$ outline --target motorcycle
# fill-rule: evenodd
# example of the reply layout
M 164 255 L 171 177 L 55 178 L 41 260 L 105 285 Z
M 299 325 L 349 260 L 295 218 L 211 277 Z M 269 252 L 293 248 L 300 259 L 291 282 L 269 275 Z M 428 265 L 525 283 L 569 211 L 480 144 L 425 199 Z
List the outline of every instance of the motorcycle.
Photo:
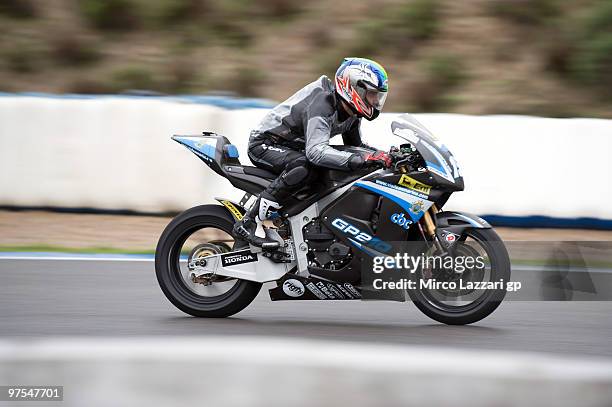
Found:
M 369 168 L 353 172 L 322 169 L 319 180 L 293 194 L 266 229 L 267 236 L 282 244 L 274 251 L 265 251 L 231 235 L 233 224 L 243 217 L 250 203 L 277 175 L 263 169 L 241 164 L 237 148 L 224 136 L 208 132 L 195 136 L 172 136 L 173 140 L 185 146 L 213 170 L 246 194 L 239 202 L 215 197 L 219 204 L 196 206 L 181 213 L 168 224 L 158 242 L 155 259 L 156 274 L 161 289 L 170 302 L 185 313 L 199 317 L 228 317 L 246 308 L 259 293 L 263 283 L 275 282 L 276 286 L 269 290 L 270 300 L 353 300 L 375 298 L 376 279 L 372 279 L 372 262 L 382 259 L 393 268 L 402 255 L 409 252 L 413 256 L 436 255 L 454 258 L 470 255 L 482 257 L 481 265 L 456 270 L 440 264 L 415 267 L 407 279 L 416 283 L 408 289 L 395 290 L 382 298 L 400 301 L 411 300 L 424 314 L 439 322 L 458 325 L 474 323 L 491 314 L 503 300 L 506 290 L 498 284 L 485 289 L 483 284 L 510 280 L 510 262 L 505 245 L 490 224 L 475 215 L 442 210 L 451 194 L 464 189 L 464 182 L 457 162 L 447 147 L 412 116 L 404 113 L 391 124 L 391 132 L 404 141 L 400 146 L 391 148 L 392 167 L 388 168 Z M 356 151 L 357 147 L 337 146 L 343 150 Z

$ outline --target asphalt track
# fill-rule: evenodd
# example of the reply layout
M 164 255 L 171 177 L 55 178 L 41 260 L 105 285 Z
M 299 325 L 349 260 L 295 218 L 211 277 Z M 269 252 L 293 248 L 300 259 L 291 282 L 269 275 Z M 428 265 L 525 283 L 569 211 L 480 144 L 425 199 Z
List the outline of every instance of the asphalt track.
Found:
M 472 326 L 445 326 L 428 319 L 409 303 L 352 301 L 348 302 L 270 302 L 265 285 L 256 300 L 245 310 L 230 319 L 199 319 L 184 315 L 168 302 L 157 285 L 152 262 L 14 260 L 0 259 L 0 338 L 66 336 L 195 336 L 218 335 L 240 336 L 247 335 L 321 339 L 356 342 L 387 343 L 452 348 L 541 352 L 568 355 L 612 358 L 612 302 L 505 302 L 492 316 Z

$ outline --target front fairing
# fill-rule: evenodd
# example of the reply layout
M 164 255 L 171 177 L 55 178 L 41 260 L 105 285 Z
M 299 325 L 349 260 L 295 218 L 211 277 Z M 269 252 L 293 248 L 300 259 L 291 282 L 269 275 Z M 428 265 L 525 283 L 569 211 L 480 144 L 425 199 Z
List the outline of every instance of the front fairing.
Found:
M 464 190 L 464 182 L 459 167 L 455 158 L 446 146 L 442 143 L 428 130 L 412 116 L 408 114 L 403 114 L 391 123 L 391 127 L 393 134 L 401 138 L 413 146 L 424 159 L 426 168 L 421 169 L 428 174 L 426 177 L 431 184 L 443 186 L 448 190 L 459 191 Z

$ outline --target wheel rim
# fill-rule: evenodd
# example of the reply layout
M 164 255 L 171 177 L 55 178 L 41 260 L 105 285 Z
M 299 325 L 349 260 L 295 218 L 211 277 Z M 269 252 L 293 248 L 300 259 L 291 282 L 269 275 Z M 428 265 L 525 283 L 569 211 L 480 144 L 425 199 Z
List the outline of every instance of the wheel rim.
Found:
M 472 268 L 465 271 L 460 275 L 445 274 L 439 270 L 431 272 L 431 275 L 427 275 L 425 271 L 421 270 L 420 277 L 425 279 L 434 278 L 438 281 L 455 281 L 457 285 L 457 289 L 453 290 L 437 289 L 423 289 L 421 292 L 425 301 L 434 307 L 440 310 L 451 313 L 461 313 L 472 310 L 488 300 L 494 293 L 495 289 L 461 289 L 460 280 L 462 280 L 464 286 L 471 282 L 493 282 L 494 268 L 498 266 L 494 263 L 491 248 L 487 245 L 486 241 L 475 235 L 468 232 L 457 245 L 457 256 L 482 256 L 484 267 Z
M 200 224 L 190 228 L 176 239 L 169 257 L 171 273 L 179 278 L 174 279 L 178 288 L 188 297 L 195 301 L 207 303 L 220 301 L 230 296 L 240 286 L 240 280 L 217 276 L 213 276 L 209 279 L 194 279 L 194 267 L 189 265 L 193 260 L 202 259 L 209 256 L 227 252 L 232 250 L 236 243 L 228 233 L 219 227 Z

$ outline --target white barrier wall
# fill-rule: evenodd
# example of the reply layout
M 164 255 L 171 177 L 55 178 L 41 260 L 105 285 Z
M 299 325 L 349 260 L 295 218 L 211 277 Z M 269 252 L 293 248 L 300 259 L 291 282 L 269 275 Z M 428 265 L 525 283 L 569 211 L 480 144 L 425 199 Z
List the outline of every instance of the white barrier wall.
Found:
M 169 139 L 172 134 L 199 134 L 203 129 L 226 135 L 239 148 L 242 162 L 250 164 L 245 151 L 249 133 L 266 111 L 262 109 L 226 110 L 211 106 L 165 99 L 108 97 L 85 99 L 0 96 L 0 205 L 34 206 L 85 207 L 105 209 L 128 209 L 147 212 L 181 210 L 197 204 L 212 202 L 215 195 L 238 199 L 241 194 L 187 150 Z M 420 114 L 414 116 L 447 144 L 456 156 L 465 178 L 466 190 L 453 196 L 446 207 L 480 214 L 515 216 L 541 215 L 564 218 L 586 217 L 612 219 L 612 191 L 610 154 L 612 150 L 612 120 L 586 119 L 554 119 L 512 116 L 472 116 L 449 114 Z M 396 114 L 385 114 L 375 122 L 364 122 L 363 132 L 367 142 L 386 150 L 402 141 L 390 133 L 390 123 Z

